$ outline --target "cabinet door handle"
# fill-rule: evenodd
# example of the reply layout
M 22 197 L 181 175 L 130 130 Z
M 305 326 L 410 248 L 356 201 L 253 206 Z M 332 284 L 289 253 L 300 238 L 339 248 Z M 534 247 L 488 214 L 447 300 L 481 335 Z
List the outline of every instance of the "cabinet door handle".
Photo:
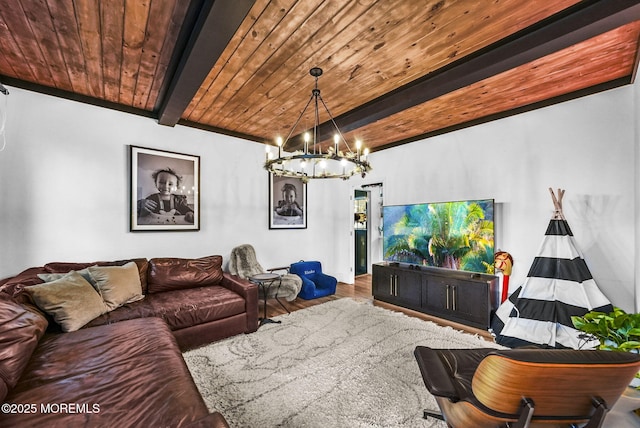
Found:
M 454 311 L 457 310 L 457 291 L 455 286 L 451 286 L 452 294 L 452 308 Z
M 450 285 L 447 284 L 446 287 L 446 309 L 449 309 L 450 307 Z
M 398 275 L 394 275 L 394 296 L 398 297 L 397 296 L 397 289 L 398 279 Z
M 389 280 L 389 285 L 390 289 L 389 293 L 390 295 L 394 295 L 393 291 L 393 287 L 394 275 L 390 275 Z

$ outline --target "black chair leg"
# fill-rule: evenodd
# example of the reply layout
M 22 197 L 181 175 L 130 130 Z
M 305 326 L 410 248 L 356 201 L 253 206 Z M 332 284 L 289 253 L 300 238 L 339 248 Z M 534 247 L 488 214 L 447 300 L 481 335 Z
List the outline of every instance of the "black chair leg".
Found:
M 522 398 L 522 405 L 519 419 L 515 423 L 506 425 L 510 428 L 524 428 L 529 427 L 530 422 L 532 418 L 534 410 L 534 403 L 531 399 L 527 398 Z
M 600 397 L 596 397 L 591 400 L 593 404 L 596 409 L 589 421 L 583 428 L 601 428 L 605 417 L 609 410 L 605 402 Z
M 428 419 L 429 417 L 444 421 L 444 417 L 441 412 L 435 410 L 425 409 L 423 412 L 423 419 Z

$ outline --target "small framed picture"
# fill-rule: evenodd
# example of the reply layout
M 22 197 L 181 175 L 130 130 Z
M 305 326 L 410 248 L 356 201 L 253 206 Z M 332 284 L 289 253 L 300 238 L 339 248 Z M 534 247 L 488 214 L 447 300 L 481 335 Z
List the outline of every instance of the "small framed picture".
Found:
M 269 229 L 303 229 L 307 227 L 307 199 L 306 184 L 299 178 L 283 177 L 269 174 Z
M 130 147 L 130 206 L 130 231 L 198 231 L 200 227 L 200 157 L 196 156 L 134 146 Z

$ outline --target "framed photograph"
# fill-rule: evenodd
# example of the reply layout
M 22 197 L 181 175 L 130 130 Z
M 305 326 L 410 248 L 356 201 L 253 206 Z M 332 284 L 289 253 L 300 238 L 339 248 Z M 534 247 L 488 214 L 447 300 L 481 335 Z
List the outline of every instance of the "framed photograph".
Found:
M 131 206 L 130 231 L 196 231 L 200 229 L 200 157 L 196 156 L 134 146 L 130 146 L 130 202 Z
M 307 227 L 307 200 L 306 185 L 300 178 L 280 177 L 273 174 L 269 174 L 269 229 L 303 229 Z

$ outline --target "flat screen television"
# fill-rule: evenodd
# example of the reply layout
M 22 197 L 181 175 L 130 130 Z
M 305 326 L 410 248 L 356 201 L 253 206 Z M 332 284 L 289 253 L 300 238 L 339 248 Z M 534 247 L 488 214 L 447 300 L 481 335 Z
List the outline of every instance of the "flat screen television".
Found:
M 385 261 L 484 273 L 493 273 L 494 247 L 494 199 L 475 200 L 383 206 L 383 249 Z

